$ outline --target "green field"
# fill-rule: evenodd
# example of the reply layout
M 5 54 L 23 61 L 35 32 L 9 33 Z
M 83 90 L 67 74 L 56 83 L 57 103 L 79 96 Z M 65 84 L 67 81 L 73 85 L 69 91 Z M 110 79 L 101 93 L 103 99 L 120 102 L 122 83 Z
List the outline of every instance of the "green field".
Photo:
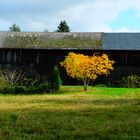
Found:
M 93 87 L 89 87 L 88 91 L 83 91 L 83 87 L 79 86 L 62 86 L 59 92 L 54 94 L 30 95 L 0 95 L 0 140 L 68 140 L 121 140 L 140 140 L 140 89 L 118 88 Z

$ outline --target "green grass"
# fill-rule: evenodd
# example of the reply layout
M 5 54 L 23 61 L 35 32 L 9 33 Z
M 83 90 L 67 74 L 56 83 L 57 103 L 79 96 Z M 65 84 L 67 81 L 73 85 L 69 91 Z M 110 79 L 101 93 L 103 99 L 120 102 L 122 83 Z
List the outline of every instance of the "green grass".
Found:
M 16 96 L 8 95 L 0 95 L 0 140 L 65 140 L 116 140 L 140 140 L 140 89 L 118 88 L 93 87 L 89 87 L 88 91 L 83 91 L 83 87 L 79 86 L 63 86 L 59 92 L 54 94 L 32 95 L 20 95 Z

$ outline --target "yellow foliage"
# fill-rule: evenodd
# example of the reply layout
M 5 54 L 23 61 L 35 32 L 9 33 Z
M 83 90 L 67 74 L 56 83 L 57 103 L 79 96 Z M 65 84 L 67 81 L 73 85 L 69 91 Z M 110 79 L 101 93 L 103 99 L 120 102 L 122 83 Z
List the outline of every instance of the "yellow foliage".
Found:
M 89 56 L 81 54 L 77 54 L 72 52 L 71 51 L 62 63 L 61 61 L 61 66 L 63 66 L 66 70 L 67 73 L 70 77 L 79 79 L 84 81 L 85 84 L 88 84 L 89 80 L 95 80 L 98 76 L 103 74 L 108 75 L 110 72 L 110 70 L 113 70 L 113 66 L 114 61 L 109 60 L 108 56 L 106 54 L 98 55 Z

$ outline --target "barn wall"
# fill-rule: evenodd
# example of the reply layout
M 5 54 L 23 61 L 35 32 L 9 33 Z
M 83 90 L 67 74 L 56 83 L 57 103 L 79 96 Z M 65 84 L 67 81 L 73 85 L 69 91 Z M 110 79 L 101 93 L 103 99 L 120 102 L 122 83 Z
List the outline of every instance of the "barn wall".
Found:
M 45 81 L 49 76 L 54 66 L 57 65 L 59 66 L 60 61 L 63 61 L 65 57 L 68 53 L 72 51 L 78 53 L 82 53 L 87 55 L 91 55 L 98 52 L 108 54 L 108 55 L 110 59 L 115 61 L 114 68 L 114 69 L 109 76 L 105 77 L 101 76 L 98 80 L 95 81 L 98 83 L 105 83 L 111 81 L 117 81 L 121 79 L 122 77 L 127 76 L 132 74 L 139 75 L 140 77 L 140 51 L 112 51 L 114 50 L 109 51 L 105 51 L 85 50 L 54 50 L 24 49 L 0 49 L 0 68 L 14 69 L 18 67 L 18 68 L 22 69 L 28 73 L 29 73 L 34 76 L 38 79 L 42 81 Z M 81 81 L 68 77 L 65 71 L 61 66 L 60 68 L 60 72 L 63 83 L 64 84 L 81 84 Z

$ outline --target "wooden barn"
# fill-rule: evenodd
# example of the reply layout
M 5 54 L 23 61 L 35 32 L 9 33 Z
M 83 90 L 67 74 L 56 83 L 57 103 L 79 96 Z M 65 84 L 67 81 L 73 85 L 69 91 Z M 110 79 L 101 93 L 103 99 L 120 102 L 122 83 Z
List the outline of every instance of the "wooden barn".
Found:
M 134 74 L 140 76 L 140 33 L 71 33 L 73 32 L 67 33 L 53 33 L 19 32 L 0 32 L 0 68 L 3 69 L 3 68 L 10 69 L 20 68 L 36 77 L 38 79 L 44 81 L 48 78 L 51 73 L 54 66 L 59 65 L 60 61 L 63 61 L 66 55 L 70 52 L 82 53 L 84 54 L 91 55 L 98 52 L 100 53 L 104 53 L 108 54 L 109 58 L 115 61 L 114 69 L 108 77 L 101 77 L 96 81 L 99 82 L 119 81 L 123 77 Z M 76 84 L 80 82 L 76 80 L 69 78 L 66 74 L 65 70 L 60 67 L 60 72 L 63 84 Z

